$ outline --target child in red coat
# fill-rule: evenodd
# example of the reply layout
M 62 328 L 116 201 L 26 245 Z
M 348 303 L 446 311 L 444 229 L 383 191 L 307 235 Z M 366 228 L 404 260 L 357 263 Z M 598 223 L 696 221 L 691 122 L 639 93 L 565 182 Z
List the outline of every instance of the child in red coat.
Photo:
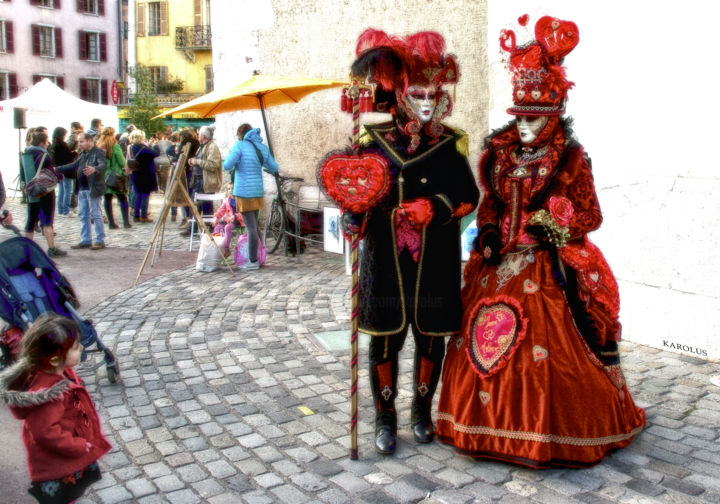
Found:
M 22 340 L 23 347 L 19 360 L 0 374 L 0 400 L 7 403 L 13 415 L 23 421 L 22 437 L 26 448 L 28 465 L 32 487 L 27 491 L 42 503 L 69 503 L 80 497 L 89 485 L 102 478 L 96 461 L 112 448 L 102 433 L 98 416 L 88 392 L 72 368 L 81 361 L 82 347 L 80 340 L 81 332 L 79 326 L 72 320 L 54 313 L 47 313 L 38 318 L 26 332 Z

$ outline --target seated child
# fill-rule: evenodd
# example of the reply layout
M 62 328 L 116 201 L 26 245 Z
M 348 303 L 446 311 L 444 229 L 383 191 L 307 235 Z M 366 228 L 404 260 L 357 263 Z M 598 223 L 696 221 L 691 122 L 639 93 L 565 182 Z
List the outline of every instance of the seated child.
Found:
M 236 212 L 236 202 L 232 193 L 233 187 L 233 183 L 226 183 L 226 197 L 222 204 L 214 214 L 213 219 L 211 223 L 214 229 L 214 234 L 223 234 L 225 238 L 223 246 L 223 252 L 226 256 L 229 252 L 230 243 L 233 229 L 238 226 L 243 226 L 242 218 L 240 213 Z

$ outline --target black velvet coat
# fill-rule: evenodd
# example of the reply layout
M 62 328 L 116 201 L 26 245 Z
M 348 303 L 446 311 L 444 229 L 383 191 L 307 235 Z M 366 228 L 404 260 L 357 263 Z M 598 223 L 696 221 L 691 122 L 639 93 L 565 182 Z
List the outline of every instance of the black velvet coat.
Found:
M 389 161 L 393 180 L 390 192 L 368 213 L 365 236 L 361 246 L 359 300 L 359 330 L 374 336 L 396 335 L 404 332 L 410 323 L 424 336 L 445 336 L 459 332 L 462 312 L 460 297 L 461 265 L 460 238 L 460 218 L 473 210 L 478 202 L 479 192 L 466 158 L 456 150 L 456 133 L 447 127 L 437 143 L 430 145 L 425 137 L 415 154 L 407 154 L 407 137 L 398 134 L 393 123 L 364 126 L 373 141 L 363 149 L 378 151 Z M 433 204 L 433 219 L 423 231 L 419 260 L 416 264 L 406 250 L 398 256 L 396 242 L 395 215 L 400 202 L 418 198 L 428 198 Z

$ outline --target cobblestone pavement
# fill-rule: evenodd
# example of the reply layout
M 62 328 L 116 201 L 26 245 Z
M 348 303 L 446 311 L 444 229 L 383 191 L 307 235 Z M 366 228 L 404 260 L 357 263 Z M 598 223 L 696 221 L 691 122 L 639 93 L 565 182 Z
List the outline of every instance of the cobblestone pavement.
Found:
M 462 457 L 438 442 L 427 445 L 414 444 L 409 428 L 412 342 L 409 338 L 401 358 L 399 409 L 399 445 L 394 457 L 376 455 L 372 447 L 373 429 L 366 352 L 361 350 L 359 443 L 360 461 L 349 461 L 348 351 L 330 351 L 315 336 L 330 331 L 349 331 L 349 280 L 340 257 L 310 248 L 300 261 L 274 254 L 260 271 L 199 273 L 190 267 L 159 276 L 101 302 L 88 313 L 104 342 L 114 349 L 120 362 L 122 383 L 109 384 L 103 370 L 81 372 L 96 402 L 113 449 L 101 462 L 105 477 L 78 503 L 213 503 L 404 503 L 409 502 L 463 504 L 474 502 L 524 503 L 711 503 L 720 502 L 720 389 L 708 381 L 720 372 L 720 365 L 629 343 L 621 344 L 623 368 L 633 397 L 648 413 L 648 428 L 629 446 L 591 469 L 535 471 Z M 125 241 L 145 248 L 150 226 L 135 226 Z M 167 246 L 186 246 L 187 241 L 172 237 Z M 64 236 L 67 219 L 58 223 L 58 236 Z

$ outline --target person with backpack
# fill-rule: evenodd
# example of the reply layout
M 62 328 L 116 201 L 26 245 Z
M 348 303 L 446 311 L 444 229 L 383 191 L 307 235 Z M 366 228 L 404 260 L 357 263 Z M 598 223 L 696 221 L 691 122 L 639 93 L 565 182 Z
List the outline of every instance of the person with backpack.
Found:
M 25 235 L 27 239 L 33 240 L 36 224 L 40 224 L 48 245 L 47 253 L 49 257 L 54 258 L 65 256 L 66 252 L 56 247 L 54 237 L 55 193 L 54 189 L 43 195 L 36 197 L 27 195 L 27 219 L 25 227 Z M 51 158 L 48 152 L 49 140 L 47 132 L 35 132 L 32 137 L 30 145 L 23 154 L 32 156 L 32 160 L 24 161 L 25 177 L 28 183 L 30 182 L 38 171 L 45 169 L 57 174 Z
M 258 220 L 259 212 L 264 204 L 264 192 L 262 172 L 263 166 L 272 173 L 278 173 L 278 166 L 268 147 L 263 144 L 259 129 L 245 123 L 240 126 L 237 131 L 238 140 L 231 150 L 223 165 L 224 170 L 233 173 L 233 194 L 236 199 L 236 211 L 240 213 L 247 229 L 249 254 L 249 261 L 243 264 L 242 268 L 252 270 L 259 268 L 258 253 L 260 238 Z

